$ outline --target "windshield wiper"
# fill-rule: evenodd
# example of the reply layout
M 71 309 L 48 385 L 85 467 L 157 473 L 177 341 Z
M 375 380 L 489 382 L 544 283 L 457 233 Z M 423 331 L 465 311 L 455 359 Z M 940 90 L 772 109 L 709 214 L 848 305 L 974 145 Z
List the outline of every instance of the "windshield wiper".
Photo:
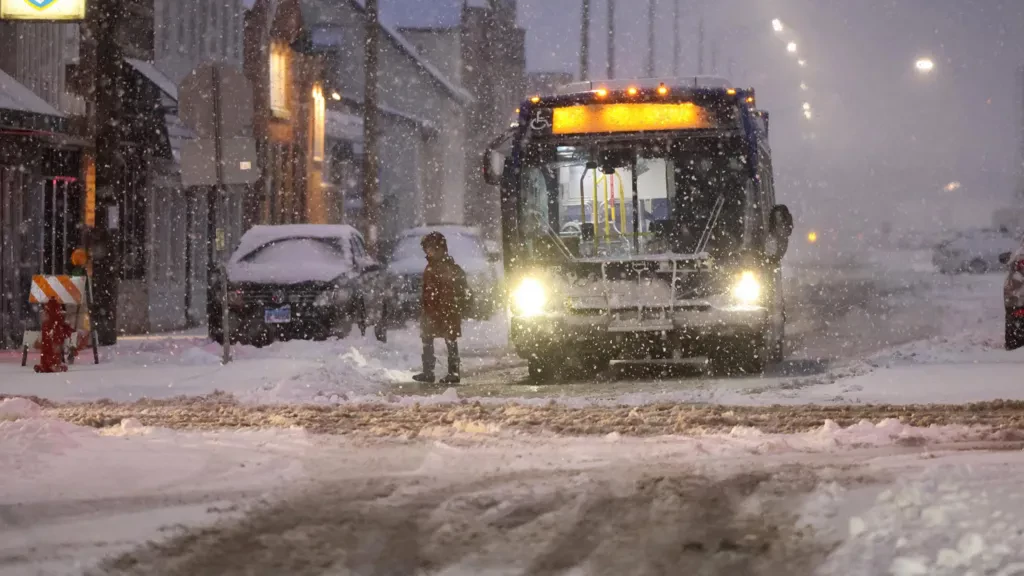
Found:
M 545 232 L 553 241 L 558 248 L 563 258 L 570 261 L 574 259 L 570 250 L 564 243 L 559 235 L 542 216 L 539 211 L 531 210 L 530 213 L 531 215 Z
M 724 207 L 725 199 L 724 195 L 720 194 L 717 198 L 710 217 L 705 229 L 696 247 L 695 254 L 700 254 L 704 253 L 709 242 L 714 228 Z

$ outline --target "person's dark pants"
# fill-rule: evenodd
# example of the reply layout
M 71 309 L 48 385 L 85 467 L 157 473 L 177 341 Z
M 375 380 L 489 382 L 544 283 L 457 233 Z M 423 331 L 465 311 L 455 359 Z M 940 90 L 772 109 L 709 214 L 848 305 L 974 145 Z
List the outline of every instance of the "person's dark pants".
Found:
M 436 362 L 434 344 L 434 339 L 426 336 L 422 336 L 422 353 L 423 373 L 434 375 Z M 460 375 L 460 361 L 457 340 L 445 338 L 445 343 L 447 348 L 448 368 L 448 374 L 455 376 Z

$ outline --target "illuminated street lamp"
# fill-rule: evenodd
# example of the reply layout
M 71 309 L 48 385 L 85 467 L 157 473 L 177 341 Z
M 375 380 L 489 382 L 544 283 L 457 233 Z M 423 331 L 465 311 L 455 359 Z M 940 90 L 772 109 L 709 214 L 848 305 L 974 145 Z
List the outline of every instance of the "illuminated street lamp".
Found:
M 800 88 L 802 91 L 806 91 L 808 90 L 808 86 L 806 83 L 802 82 L 801 81 Z
M 807 61 L 803 59 L 799 59 L 798 61 L 798 65 L 802 67 L 806 67 L 807 63 Z
M 811 109 L 811 104 L 808 102 L 804 102 L 803 105 L 803 110 L 806 111 L 810 111 Z
M 804 115 L 807 120 L 811 120 L 813 118 L 813 114 L 811 110 L 804 110 Z
M 792 41 L 788 43 L 786 48 L 789 53 L 796 53 L 798 48 L 796 42 Z
M 785 29 L 780 19 L 777 18 L 772 20 L 772 26 L 774 31 L 777 32 L 781 32 Z
M 935 67 L 934 61 L 930 58 L 924 57 L 925 58 L 920 58 L 915 62 L 915 67 L 918 72 L 923 74 L 927 74 L 933 71 Z

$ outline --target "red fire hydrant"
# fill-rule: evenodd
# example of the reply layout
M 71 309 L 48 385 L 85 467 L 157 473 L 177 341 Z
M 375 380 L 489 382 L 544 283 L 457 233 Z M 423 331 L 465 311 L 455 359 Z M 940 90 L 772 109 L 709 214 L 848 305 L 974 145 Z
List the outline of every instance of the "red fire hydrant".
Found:
M 63 347 L 67 339 L 74 333 L 74 329 L 65 320 L 61 303 L 51 299 L 44 304 L 43 311 L 41 337 L 37 345 L 41 352 L 40 363 L 33 367 L 37 373 L 65 372 L 68 368 L 64 361 Z

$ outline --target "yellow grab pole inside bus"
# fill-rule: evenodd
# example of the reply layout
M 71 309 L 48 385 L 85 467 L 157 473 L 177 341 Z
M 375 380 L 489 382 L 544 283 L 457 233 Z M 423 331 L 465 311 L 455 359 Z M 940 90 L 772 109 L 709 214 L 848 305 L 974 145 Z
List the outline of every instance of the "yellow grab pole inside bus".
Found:
M 608 182 L 610 179 L 607 174 L 602 177 L 604 181 L 604 226 L 605 240 L 606 246 L 609 241 L 610 237 L 609 203 L 609 186 Z
M 594 182 L 593 191 L 593 200 L 592 209 L 593 217 L 592 217 L 594 229 L 594 243 L 595 249 L 597 248 L 599 241 L 596 233 L 598 229 L 598 190 L 597 171 L 596 167 L 593 171 L 593 178 Z
M 618 180 L 619 186 L 620 214 L 621 226 L 620 234 L 625 235 L 626 233 L 626 211 L 624 194 L 625 190 L 621 177 L 616 170 L 615 176 Z

